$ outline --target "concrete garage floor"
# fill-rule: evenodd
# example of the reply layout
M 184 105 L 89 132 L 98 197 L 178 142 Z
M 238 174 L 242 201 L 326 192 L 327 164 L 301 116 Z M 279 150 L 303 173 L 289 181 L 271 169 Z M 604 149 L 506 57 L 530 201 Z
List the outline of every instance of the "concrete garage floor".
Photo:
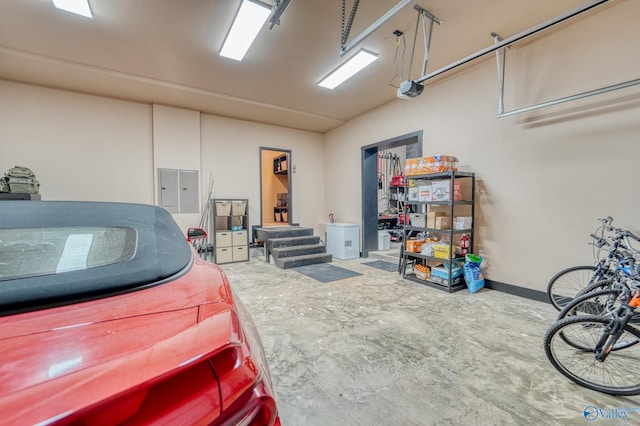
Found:
M 333 265 L 358 272 L 363 275 L 324 284 L 292 270 L 283 270 L 257 257 L 247 262 L 223 265 L 232 285 L 252 314 L 260 332 L 269 362 L 282 421 L 284 426 L 341 425 L 562 425 L 591 423 L 583 415 L 586 406 L 593 406 L 605 410 L 628 407 L 628 420 L 598 418 L 597 424 L 640 424 L 640 397 L 613 397 L 580 387 L 567 380 L 550 365 L 542 349 L 542 336 L 557 314 L 551 305 L 485 289 L 473 295 L 464 290 L 451 294 L 403 279 L 396 273 L 387 272 L 362 264 L 376 259 L 334 260 Z

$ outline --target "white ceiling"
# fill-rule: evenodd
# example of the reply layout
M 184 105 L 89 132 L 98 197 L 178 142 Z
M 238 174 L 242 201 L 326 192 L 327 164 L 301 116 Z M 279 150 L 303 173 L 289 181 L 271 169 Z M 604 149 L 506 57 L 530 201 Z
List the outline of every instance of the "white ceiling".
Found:
M 398 28 L 406 33 L 408 61 L 417 15 L 412 3 L 392 18 L 358 46 L 379 53 L 379 60 L 333 91 L 317 86 L 317 82 L 358 49 L 340 57 L 341 0 L 292 0 L 277 26 L 270 30 L 266 25 L 241 63 L 217 55 L 241 0 L 89 0 L 94 16 L 90 19 L 55 9 L 50 0 L 1 0 L 0 5 L 0 79 L 148 103 L 158 103 L 197 110 L 217 115 L 319 132 L 326 132 L 363 113 L 396 99 L 396 88 L 389 85 L 395 74 L 396 39 L 392 32 Z M 577 7 L 588 0 L 416 0 L 418 4 L 442 20 L 442 25 L 434 26 L 427 74 L 492 44 L 491 31 L 506 38 Z M 361 0 L 351 34 L 350 40 L 397 4 L 400 0 Z M 423 46 L 419 43 L 412 78 L 420 77 Z M 354 0 L 347 0 L 348 12 Z

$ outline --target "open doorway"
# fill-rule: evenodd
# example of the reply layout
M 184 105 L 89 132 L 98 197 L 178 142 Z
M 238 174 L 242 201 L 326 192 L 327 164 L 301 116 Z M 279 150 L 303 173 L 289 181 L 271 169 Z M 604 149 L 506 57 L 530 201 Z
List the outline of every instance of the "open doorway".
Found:
M 419 131 L 376 143 L 361 148 L 362 156 L 362 236 L 363 240 L 362 251 L 362 257 L 368 257 L 370 251 L 378 251 L 378 228 L 381 220 L 385 222 L 389 222 L 389 217 L 381 218 L 380 214 L 383 209 L 382 193 L 391 198 L 391 192 L 385 193 L 389 190 L 391 175 L 394 171 L 392 167 L 388 172 L 380 172 L 380 158 L 379 154 L 395 156 L 402 158 L 413 158 L 422 156 L 422 139 L 423 131 Z M 401 162 L 402 169 L 405 162 Z
M 261 180 L 261 206 L 260 227 L 289 225 L 291 223 L 292 211 L 291 212 L 292 198 L 290 169 L 291 163 L 291 151 L 277 148 L 268 148 L 260 147 L 260 160 L 261 168 L 260 172 Z

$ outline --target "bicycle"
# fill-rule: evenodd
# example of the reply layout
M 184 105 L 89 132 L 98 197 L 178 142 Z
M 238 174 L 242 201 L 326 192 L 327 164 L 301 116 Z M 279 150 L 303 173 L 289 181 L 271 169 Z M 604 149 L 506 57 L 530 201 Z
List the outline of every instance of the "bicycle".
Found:
M 636 308 L 640 307 L 640 297 L 639 282 L 636 276 L 627 283 L 633 286 L 633 294 L 625 301 L 623 296 L 617 298 L 618 304 L 609 306 L 605 314 L 597 315 L 576 315 L 568 316 L 554 323 L 545 334 L 543 341 L 546 356 L 554 367 L 563 375 L 579 385 L 608 394 L 624 396 L 640 394 L 640 334 L 640 330 L 629 324 L 634 315 Z
M 547 286 L 547 296 L 552 305 L 559 311 L 578 295 L 584 294 L 586 288 L 591 289 L 594 283 L 612 278 L 618 265 L 623 261 L 629 258 L 634 258 L 636 262 L 640 259 L 640 252 L 632 247 L 629 238 L 640 242 L 640 238 L 629 231 L 611 227 L 612 217 L 600 219 L 603 223 L 595 233 L 590 235 L 595 239 L 593 245 L 599 250 L 606 246 L 609 247 L 607 256 L 603 258 L 594 266 L 576 266 L 564 269 L 552 277 Z M 615 234 L 608 239 L 604 236 L 605 230 Z
M 622 277 L 612 283 L 606 283 L 608 285 L 576 298 L 562 309 L 556 321 L 572 316 L 585 315 L 606 317 L 610 317 L 614 315 L 616 310 L 622 304 L 628 303 L 632 296 L 634 288 L 638 287 L 639 282 L 631 277 Z M 590 349 L 582 347 L 580 341 L 572 341 L 570 336 L 562 334 L 561 336 L 566 343 L 580 349 Z M 631 317 L 628 323 L 636 327 L 640 324 L 640 313 L 634 313 Z M 616 346 L 616 350 L 623 348 Z

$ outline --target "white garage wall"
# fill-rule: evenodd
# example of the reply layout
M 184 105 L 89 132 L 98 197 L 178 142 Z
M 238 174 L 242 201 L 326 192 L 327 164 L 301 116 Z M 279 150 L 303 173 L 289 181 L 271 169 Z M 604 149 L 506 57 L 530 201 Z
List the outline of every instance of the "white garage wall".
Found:
M 324 221 L 324 156 L 323 137 L 319 134 L 205 115 L 198 112 L 158 105 L 153 106 L 9 82 L 0 80 L 0 174 L 17 164 L 33 168 L 41 184 L 41 192 L 43 200 L 83 200 L 155 203 L 156 196 L 155 177 L 157 168 L 179 168 L 200 170 L 202 201 L 206 197 L 210 175 L 215 178 L 214 197 L 250 198 L 250 224 L 259 224 L 259 147 L 290 149 L 296 170 L 291 176 L 294 194 L 293 207 L 293 220 L 305 226 L 313 226 Z M 183 229 L 199 224 L 200 214 L 174 216 Z
M 450 154 L 461 158 L 460 170 L 475 172 L 478 180 L 478 201 L 475 227 L 479 253 L 485 257 L 486 279 L 542 291 L 552 274 L 566 266 L 589 263 L 593 260 L 589 235 L 597 225 L 597 218 L 611 214 L 618 226 L 626 226 L 640 234 L 640 200 L 633 194 L 640 162 L 640 86 L 507 118 L 496 119 L 498 90 L 495 55 L 484 61 L 427 87 L 421 97 L 414 100 L 399 100 L 359 117 L 326 135 L 326 155 L 340 174 L 327 173 L 326 189 L 327 208 L 334 209 L 339 220 L 361 222 L 360 177 L 360 147 L 423 129 L 423 155 Z M 635 21 L 640 14 L 640 2 L 621 1 L 564 26 L 527 45 L 510 49 L 507 53 L 506 108 L 513 108 L 589 90 L 639 77 L 640 62 L 635 41 L 640 39 L 640 31 Z
M 154 203 L 158 203 L 157 168 L 173 169 L 196 170 L 200 173 L 200 180 L 199 185 L 200 193 L 206 193 L 209 184 L 203 178 L 200 168 L 201 161 L 200 154 L 200 112 L 153 104 L 153 139 L 154 173 Z M 183 214 L 172 214 L 175 220 L 184 232 L 190 227 L 198 226 L 202 214 L 198 213 Z M 203 203 L 204 197 L 200 196 L 200 212 L 204 208 Z
M 153 184 L 151 134 L 151 106 L 55 90 L 4 81 L 0 81 L 0 174 L 17 164 L 33 169 L 41 185 L 42 200 L 84 200 L 153 203 Z
M 289 176 L 292 181 L 292 220 L 302 226 L 313 227 L 320 222 L 326 222 L 324 208 L 325 176 L 323 137 L 319 134 L 202 114 L 201 118 L 202 128 L 202 174 L 208 179 L 211 175 L 214 180 L 214 198 L 249 198 L 249 216 L 250 226 L 260 224 L 260 147 L 291 150 L 292 163 Z

